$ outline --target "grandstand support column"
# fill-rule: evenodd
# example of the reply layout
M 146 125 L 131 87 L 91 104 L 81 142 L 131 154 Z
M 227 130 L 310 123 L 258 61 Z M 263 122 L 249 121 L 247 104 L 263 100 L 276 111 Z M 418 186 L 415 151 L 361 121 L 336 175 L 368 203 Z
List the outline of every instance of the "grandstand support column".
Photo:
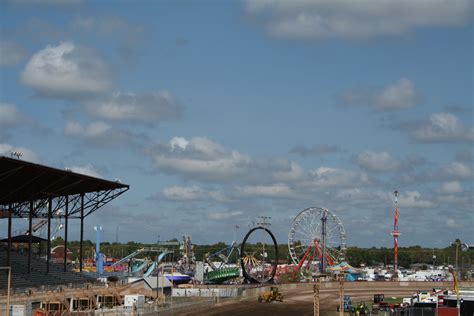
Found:
M 29 227 L 28 250 L 28 275 L 31 271 L 31 259 L 32 241 L 32 226 L 33 208 L 33 200 L 30 200 L 29 220 Z
M 66 195 L 65 199 L 65 223 L 64 242 L 64 272 L 68 271 L 67 270 L 67 251 L 68 233 L 68 215 L 69 217 L 68 208 L 68 201 L 69 203 L 68 195 Z
M 79 271 L 82 272 L 83 258 L 83 235 L 84 231 L 83 227 L 84 219 L 84 193 L 82 193 L 81 196 L 81 203 L 80 222 L 80 240 L 79 259 Z
M 53 199 L 49 198 L 48 203 L 48 210 L 47 237 L 47 257 L 46 274 L 49 274 L 50 266 L 51 246 L 51 226 L 52 206 L 52 200 Z
M 8 241 L 7 260 L 7 266 L 11 266 L 11 258 L 12 238 L 12 206 L 10 202 L 9 206 L 8 229 Z

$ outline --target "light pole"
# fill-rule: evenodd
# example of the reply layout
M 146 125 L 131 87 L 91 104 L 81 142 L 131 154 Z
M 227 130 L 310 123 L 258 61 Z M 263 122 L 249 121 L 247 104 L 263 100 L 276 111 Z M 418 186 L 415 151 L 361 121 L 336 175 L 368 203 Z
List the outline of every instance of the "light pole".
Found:
M 10 296 L 11 278 L 11 267 L 0 267 L 0 270 L 8 270 L 8 274 L 7 289 L 7 298 L 6 311 L 6 315 L 10 315 Z
M 100 276 L 102 276 L 103 272 L 103 256 L 100 250 L 101 236 L 102 226 L 94 226 L 94 230 L 96 231 L 96 259 L 95 257 L 96 263 L 96 273 L 97 271 Z

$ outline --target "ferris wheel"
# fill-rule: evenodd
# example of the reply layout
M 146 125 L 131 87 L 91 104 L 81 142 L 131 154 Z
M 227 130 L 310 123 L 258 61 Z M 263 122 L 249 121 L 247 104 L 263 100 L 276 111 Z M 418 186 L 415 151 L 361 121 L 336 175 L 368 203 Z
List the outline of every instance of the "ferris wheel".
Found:
M 336 264 L 343 260 L 346 247 L 346 234 L 342 223 L 336 215 L 327 209 L 316 207 L 310 207 L 300 212 L 294 219 L 288 235 L 288 242 L 289 252 L 293 262 L 297 265 L 299 272 L 304 275 L 310 275 L 318 272 L 324 273 L 327 266 L 331 266 Z

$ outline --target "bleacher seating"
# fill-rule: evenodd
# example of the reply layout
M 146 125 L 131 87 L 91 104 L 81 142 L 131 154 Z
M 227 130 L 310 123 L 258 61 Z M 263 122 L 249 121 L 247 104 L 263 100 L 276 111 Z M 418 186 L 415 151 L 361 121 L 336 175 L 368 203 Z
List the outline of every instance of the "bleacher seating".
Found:
M 41 286 L 50 286 L 65 285 L 83 283 L 91 283 L 95 282 L 95 278 L 79 273 L 68 270 L 69 271 L 64 272 L 63 265 L 50 262 L 50 266 L 49 273 L 46 275 L 47 267 L 46 261 L 34 256 L 31 259 L 31 272 L 28 274 L 28 258 L 26 254 L 23 254 L 12 251 L 10 256 L 12 271 L 12 282 L 11 287 L 16 289 L 29 288 L 41 288 Z M 0 290 L 7 288 L 7 274 L 6 270 L 0 271 Z M 7 252 L 4 248 L 0 247 L 0 266 L 4 266 L 7 258 Z

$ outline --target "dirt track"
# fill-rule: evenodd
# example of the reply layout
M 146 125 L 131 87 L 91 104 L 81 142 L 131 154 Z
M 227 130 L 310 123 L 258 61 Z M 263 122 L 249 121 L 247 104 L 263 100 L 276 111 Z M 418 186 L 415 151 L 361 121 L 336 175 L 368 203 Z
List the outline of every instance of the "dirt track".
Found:
M 246 298 L 239 301 L 224 302 L 215 306 L 210 309 L 198 310 L 186 313 L 177 313 L 180 315 L 211 315 L 213 316 L 222 315 L 297 315 L 306 316 L 313 315 L 313 290 L 307 287 L 300 287 L 293 289 L 283 290 L 284 302 L 259 303 L 256 297 Z M 350 295 L 355 302 L 362 301 L 371 302 L 374 294 L 382 293 L 387 297 L 411 296 L 412 293 L 422 289 L 419 284 L 411 286 L 395 287 L 386 285 L 382 283 L 380 287 L 376 288 L 353 288 L 345 290 L 345 295 Z M 328 289 L 323 287 L 320 292 L 320 307 L 321 315 L 327 315 L 335 312 L 338 304 L 339 294 L 339 287 Z M 431 289 L 433 285 L 427 282 L 423 288 L 427 290 Z

